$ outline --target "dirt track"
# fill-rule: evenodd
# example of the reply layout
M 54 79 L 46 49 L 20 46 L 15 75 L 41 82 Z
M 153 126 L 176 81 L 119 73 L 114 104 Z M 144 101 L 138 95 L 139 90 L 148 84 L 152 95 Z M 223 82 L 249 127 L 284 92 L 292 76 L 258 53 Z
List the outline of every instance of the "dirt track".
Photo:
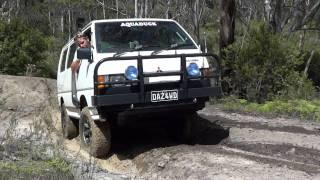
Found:
M 174 119 L 161 117 L 149 119 L 145 118 L 139 120 L 142 125 L 131 128 L 122 128 L 113 133 L 113 145 L 111 155 L 106 159 L 98 159 L 90 158 L 87 153 L 81 150 L 78 139 L 64 141 L 61 148 L 67 157 L 74 165 L 74 174 L 77 179 L 86 179 L 90 178 L 95 179 L 320 179 L 320 123 L 316 123 L 284 118 L 267 118 L 220 111 L 213 106 L 210 106 L 199 112 L 199 118 L 194 135 L 193 145 L 178 144 L 169 134 L 167 128 Z M 55 81 L 50 80 L 34 79 L 26 84 L 26 78 L 19 78 L 4 76 L 0 76 L 0 98 L 2 102 L 0 106 L 1 128 L 3 133 L 8 125 L 8 121 L 12 116 L 20 117 L 17 128 L 24 128 L 40 117 L 34 112 L 43 109 L 43 105 L 50 106 L 50 113 L 56 130 L 51 135 L 55 139 L 59 139 L 60 117 L 57 107 L 51 105 L 48 101 L 50 96 L 55 96 Z M 24 86 L 11 86 L 20 83 Z M 26 104 L 32 99 L 32 104 Z
M 152 123 L 132 128 L 126 128 L 120 129 L 113 135 L 113 147 L 111 156 L 107 159 L 95 160 L 99 167 L 113 173 L 125 175 L 125 177 L 143 179 L 320 179 L 320 137 L 319 124 L 292 119 L 279 118 L 269 119 L 261 117 L 250 116 L 224 112 L 210 106 L 199 112 L 200 116 L 197 125 L 197 130 L 194 135 L 194 145 L 179 144 L 170 137 L 166 130 L 167 123 L 163 123 L 161 118 L 153 119 Z M 67 141 L 70 150 L 80 148 L 78 140 Z M 143 122 L 151 122 L 151 119 L 144 119 Z M 175 119 L 165 119 L 170 122 Z M 87 157 L 87 153 L 81 152 Z

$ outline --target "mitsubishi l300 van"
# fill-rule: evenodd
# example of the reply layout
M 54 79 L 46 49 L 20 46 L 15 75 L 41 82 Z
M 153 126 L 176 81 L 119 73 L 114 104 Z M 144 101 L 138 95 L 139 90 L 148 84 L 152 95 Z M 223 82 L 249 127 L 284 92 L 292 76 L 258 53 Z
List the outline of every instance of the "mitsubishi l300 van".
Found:
M 176 132 L 183 136 L 187 140 L 191 135 L 192 123 L 197 117 L 197 111 L 203 108 L 210 97 L 221 96 L 221 89 L 219 84 L 220 68 L 218 57 L 214 54 L 202 53 L 200 48 L 186 31 L 175 20 L 161 19 L 118 19 L 114 20 L 96 20 L 91 22 L 83 28 L 82 32 L 89 37 L 91 46 L 87 48 L 78 48 L 77 43 L 71 40 L 62 48 L 58 68 L 57 82 L 59 103 L 61 110 L 61 118 L 63 137 L 70 139 L 80 136 L 82 146 L 94 157 L 103 157 L 107 155 L 111 146 L 111 128 L 117 124 L 117 116 L 121 113 L 157 113 L 180 116 L 182 120 Z M 81 61 L 79 71 L 72 72 L 70 65 L 78 59 Z

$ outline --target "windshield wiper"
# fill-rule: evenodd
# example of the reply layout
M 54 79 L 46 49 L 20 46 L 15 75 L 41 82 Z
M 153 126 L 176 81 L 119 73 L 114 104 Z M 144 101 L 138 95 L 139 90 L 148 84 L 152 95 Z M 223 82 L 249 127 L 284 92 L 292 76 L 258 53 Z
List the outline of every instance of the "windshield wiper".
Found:
M 144 50 L 148 48 L 155 47 L 160 47 L 160 45 L 138 45 L 134 47 L 134 49 L 123 51 L 117 52 L 117 53 L 112 56 L 114 57 L 118 57 L 123 55 L 129 52 Z
M 178 44 L 180 43 L 174 43 L 176 44 L 171 44 L 168 48 L 152 52 L 151 55 L 155 55 L 160 53 L 161 52 L 165 51 L 166 50 L 178 49 L 178 48 L 187 46 L 191 46 L 194 44 L 190 43 L 184 43 Z
M 120 52 L 116 52 L 113 56 L 114 57 L 118 57 L 125 54 L 129 52 L 132 52 L 130 51 L 118 51 Z
M 143 50 L 154 47 L 160 47 L 160 45 L 138 45 L 138 47 L 137 45 L 133 51 L 142 50 Z

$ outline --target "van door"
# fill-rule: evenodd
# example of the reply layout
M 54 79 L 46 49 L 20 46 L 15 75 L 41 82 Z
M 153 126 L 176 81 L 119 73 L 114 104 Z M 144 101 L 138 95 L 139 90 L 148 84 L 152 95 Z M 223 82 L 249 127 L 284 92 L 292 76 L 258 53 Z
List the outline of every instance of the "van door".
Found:
M 93 63 L 87 59 L 82 59 L 81 62 L 78 75 L 76 80 L 77 94 L 78 100 L 80 100 L 80 96 L 85 96 L 86 98 L 87 105 L 90 106 L 91 104 L 91 97 L 93 94 L 93 73 L 94 65 L 92 65 L 96 63 Z M 91 46 L 91 50 L 93 50 L 94 46 L 94 38 L 92 35 L 91 28 L 89 28 L 84 31 L 84 35 L 85 33 L 89 39 Z M 92 59 L 94 56 L 95 55 L 92 55 Z
M 65 100 L 65 104 L 67 108 L 70 107 L 75 107 L 72 100 L 72 76 L 71 65 L 75 58 L 75 54 L 77 47 L 78 46 L 74 43 L 73 43 L 71 44 L 70 44 L 68 56 L 66 64 L 66 68 L 65 72 L 66 74 L 65 76 L 64 89 L 66 89 L 67 93 L 67 96 Z
M 66 97 L 66 93 L 67 89 L 65 89 L 64 82 L 65 82 L 66 74 L 66 61 L 67 57 L 68 47 L 65 47 L 62 51 L 60 57 L 59 65 L 58 68 L 57 85 L 58 93 L 58 97 L 61 98 L 61 96 L 64 100 Z

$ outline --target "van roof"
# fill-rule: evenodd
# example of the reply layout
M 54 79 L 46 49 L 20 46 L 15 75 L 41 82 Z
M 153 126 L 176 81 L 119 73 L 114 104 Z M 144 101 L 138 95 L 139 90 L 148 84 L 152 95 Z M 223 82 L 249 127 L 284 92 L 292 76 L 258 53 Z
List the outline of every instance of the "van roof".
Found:
M 94 20 L 90 22 L 81 29 L 85 29 L 93 23 L 110 22 L 120 22 L 127 21 L 125 22 L 141 21 L 155 21 L 172 22 L 176 22 L 175 20 L 169 19 L 152 18 L 129 18 L 125 19 L 108 19 Z
M 153 18 L 130 18 L 128 19 L 109 19 L 95 20 L 91 21 L 92 23 L 101 22 L 115 22 L 130 21 L 175 21 L 171 19 L 167 19 Z

